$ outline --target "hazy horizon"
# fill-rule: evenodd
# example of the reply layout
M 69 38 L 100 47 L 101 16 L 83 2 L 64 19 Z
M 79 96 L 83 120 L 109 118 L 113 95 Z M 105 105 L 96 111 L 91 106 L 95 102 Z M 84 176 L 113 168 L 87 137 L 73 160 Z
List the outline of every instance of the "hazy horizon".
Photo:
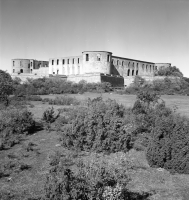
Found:
M 189 0 L 94 0 L 12 0 L 0 0 L 0 69 L 11 71 L 11 59 L 17 58 L 47 60 L 54 57 L 75 56 L 81 55 L 82 51 L 90 50 L 93 51 L 110 51 L 115 56 L 147 61 L 157 63 L 170 63 L 180 69 L 184 76 L 189 77 L 189 70 L 187 69 L 189 61 Z

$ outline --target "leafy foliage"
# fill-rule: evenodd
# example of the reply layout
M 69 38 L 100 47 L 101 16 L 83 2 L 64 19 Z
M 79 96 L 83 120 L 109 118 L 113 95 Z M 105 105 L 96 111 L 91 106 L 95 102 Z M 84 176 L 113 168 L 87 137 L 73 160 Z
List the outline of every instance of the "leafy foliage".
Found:
M 19 110 L 15 108 L 8 108 L 4 110 L 1 110 L 0 113 L 0 149 L 8 148 L 19 142 L 20 138 L 21 135 L 25 133 L 26 134 L 30 133 L 34 128 L 35 126 L 35 122 L 32 117 L 32 113 L 24 109 L 20 110 Z
M 55 99 L 51 99 L 47 98 L 43 99 L 43 102 L 47 102 L 51 105 L 78 105 L 79 103 L 78 99 L 77 101 L 76 98 L 66 96 L 62 96 L 60 97 L 56 97 Z
M 160 76 L 170 76 L 183 77 L 183 75 L 179 69 L 175 66 L 172 66 L 168 67 L 162 67 L 157 71 L 155 75 Z
M 169 170 L 172 172 L 182 173 L 189 174 L 189 120 L 179 116 L 180 115 L 175 115 L 169 114 L 171 115 L 161 117 L 161 118 L 156 119 L 154 127 L 152 131 L 151 138 L 151 139 L 148 146 L 147 153 L 147 158 L 150 165 L 154 167 L 161 167 Z
M 14 81 L 14 84 L 15 90 L 14 94 L 18 96 L 29 95 L 37 95 L 56 94 L 75 93 L 82 93 L 87 91 L 94 92 L 92 91 L 99 92 L 107 92 L 111 91 L 111 84 L 106 82 L 102 83 L 88 83 L 84 81 L 80 81 L 79 83 L 75 83 L 68 81 L 63 80 L 59 78 L 48 78 L 30 79 L 28 77 L 27 81 L 22 84 L 18 81 Z
M 2 70 L 0 70 L 0 102 L 4 103 L 7 107 L 9 103 L 9 99 L 8 98 L 11 93 L 12 95 L 13 89 L 14 91 L 13 82 L 11 76 L 6 72 Z
M 88 109 L 83 110 L 76 113 L 73 117 L 69 119 L 70 123 L 65 125 L 64 129 L 61 133 L 61 138 L 63 146 L 69 148 L 74 148 L 80 150 L 92 151 L 96 151 L 100 152 L 103 151 L 114 152 L 122 150 L 125 151 L 129 150 L 131 147 L 131 132 L 126 129 L 125 124 L 124 118 L 125 108 L 121 105 L 117 104 L 115 101 L 109 100 L 105 102 L 100 99 L 94 99 L 93 101 L 89 100 L 88 105 Z

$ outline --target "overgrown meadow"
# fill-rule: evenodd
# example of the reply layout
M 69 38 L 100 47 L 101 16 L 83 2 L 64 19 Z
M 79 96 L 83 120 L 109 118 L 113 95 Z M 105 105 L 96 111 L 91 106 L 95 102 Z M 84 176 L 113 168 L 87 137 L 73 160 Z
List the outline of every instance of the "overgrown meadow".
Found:
M 19 80 L 12 80 L 8 74 L 1 71 L 0 87 L 1 95 L 0 124 L 0 199 L 50 200 L 77 200 L 82 199 L 119 200 L 157 199 L 161 200 L 174 199 L 180 199 L 187 200 L 189 195 L 189 119 L 177 113 L 166 105 L 157 91 L 142 89 L 137 91 L 136 100 L 132 107 L 128 108 L 110 99 L 104 100 L 100 94 L 104 92 L 112 92 L 112 88 L 107 83 L 89 84 L 83 82 L 76 84 L 59 80 L 46 79 L 36 80 L 31 80 L 21 85 Z M 82 93 L 88 91 L 97 93 L 96 98 L 82 100 L 66 95 L 68 93 Z M 45 94 L 65 94 L 52 98 L 45 98 L 41 95 Z

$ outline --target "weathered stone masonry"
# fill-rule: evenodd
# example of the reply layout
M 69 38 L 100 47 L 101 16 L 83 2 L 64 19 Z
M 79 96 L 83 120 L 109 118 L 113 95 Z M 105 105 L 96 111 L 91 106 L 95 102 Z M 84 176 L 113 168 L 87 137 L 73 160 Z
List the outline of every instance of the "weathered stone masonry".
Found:
M 96 82 L 106 80 L 114 85 L 115 82 L 117 86 L 122 84 L 124 80 L 124 84 L 129 81 L 134 81 L 131 77 L 135 77 L 136 75 L 145 76 L 154 76 L 154 72 L 163 66 L 164 67 L 170 66 L 170 63 L 156 63 L 125 58 L 121 57 L 113 56 L 111 52 L 101 51 L 84 51 L 81 56 L 73 57 L 69 57 L 53 58 L 49 60 L 49 74 L 56 75 L 56 74 L 61 75 L 66 75 L 68 80 L 75 82 L 79 82 L 81 80 L 85 80 L 88 82 Z M 124 79 L 120 81 L 115 81 L 117 76 L 118 80 Z M 109 77 L 110 78 L 105 78 L 105 76 Z M 102 74 L 103 76 L 104 78 L 102 78 Z
M 33 77 L 50 76 L 59 76 L 63 75 L 69 80 L 74 82 L 78 82 L 82 80 L 89 82 L 110 82 L 114 86 L 118 86 L 129 85 L 133 80 L 136 75 L 144 77 L 153 77 L 155 72 L 161 67 L 167 67 L 171 65 L 170 63 L 156 63 L 120 57 L 112 55 L 112 52 L 102 51 L 84 51 L 81 56 L 62 57 L 54 58 L 49 59 L 49 61 L 39 61 L 31 59 L 12 59 L 12 69 L 13 75 L 18 74 L 23 75 L 36 75 Z

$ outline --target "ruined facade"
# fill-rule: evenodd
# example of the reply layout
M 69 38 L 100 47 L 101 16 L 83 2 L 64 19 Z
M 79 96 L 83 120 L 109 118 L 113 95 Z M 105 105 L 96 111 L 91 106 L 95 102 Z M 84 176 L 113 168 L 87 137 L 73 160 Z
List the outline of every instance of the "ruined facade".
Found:
M 49 71 L 48 66 L 49 68 L 49 62 L 47 61 L 42 61 L 31 59 L 12 59 L 12 73 L 15 74 L 32 74 L 44 75 L 48 76 Z
M 138 75 L 144 77 L 153 77 L 155 72 L 161 67 L 167 67 L 172 65 L 169 63 L 156 63 L 120 57 L 112 55 L 112 52 L 102 51 L 84 51 L 81 56 L 77 56 L 52 58 L 47 61 L 40 61 L 32 59 L 12 59 L 12 76 L 19 75 L 20 79 L 23 76 L 33 78 L 38 78 L 46 76 L 46 77 L 51 76 L 51 77 L 58 76 L 64 78 L 73 82 L 78 82 L 84 80 L 88 82 L 110 82 L 114 86 L 119 86 L 128 85 L 133 82 L 135 76 Z
M 137 75 L 142 76 L 154 76 L 155 71 L 161 67 L 165 67 L 170 66 L 170 63 L 156 63 L 126 58 L 121 57 L 113 56 L 111 52 L 103 51 L 84 51 L 81 56 L 71 57 L 67 57 L 51 58 L 49 61 L 49 74 L 56 75 L 63 75 L 67 76 L 67 79 L 77 83 L 81 80 L 85 80 L 88 82 L 102 82 L 106 80 L 114 85 L 119 86 L 124 83 L 125 84 L 129 80 L 130 80 Z

